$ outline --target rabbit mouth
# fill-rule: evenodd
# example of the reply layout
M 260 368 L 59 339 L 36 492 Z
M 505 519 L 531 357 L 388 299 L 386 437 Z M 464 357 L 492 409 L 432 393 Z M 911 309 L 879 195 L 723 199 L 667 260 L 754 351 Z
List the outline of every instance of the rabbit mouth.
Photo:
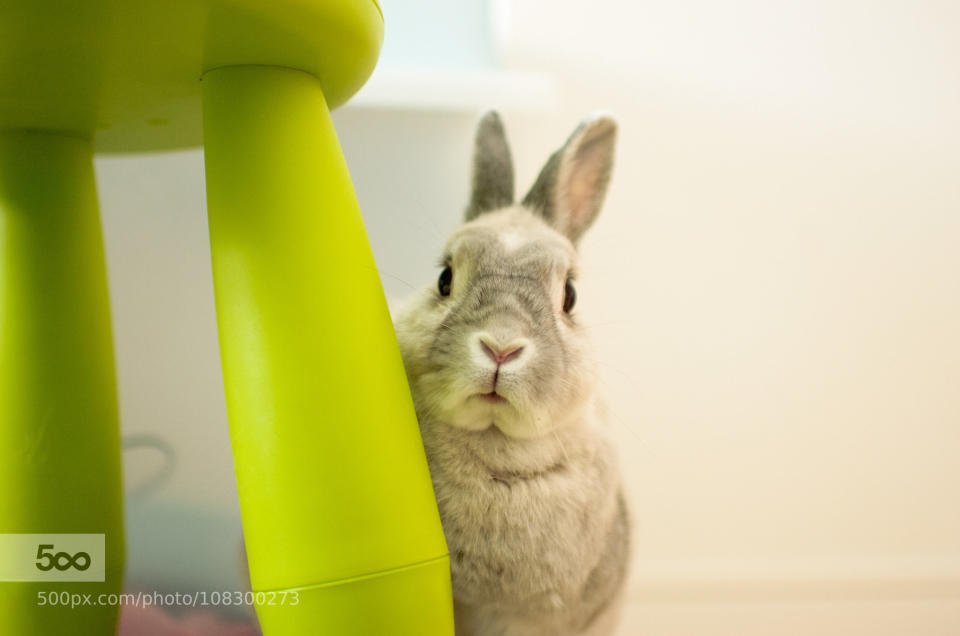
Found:
M 494 404 L 501 404 L 509 402 L 506 398 L 499 394 L 495 391 L 491 391 L 487 393 L 482 393 L 475 394 L 475 398 L 476 397 L 486 402 Z

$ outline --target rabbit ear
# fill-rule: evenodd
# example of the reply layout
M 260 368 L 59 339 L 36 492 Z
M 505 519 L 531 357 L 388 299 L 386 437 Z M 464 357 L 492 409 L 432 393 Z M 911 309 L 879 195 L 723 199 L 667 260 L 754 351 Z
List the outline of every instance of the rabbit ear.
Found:
M 531 189 L 523 199 L 522 204 L 539 214 L 575 244 L 593 222 L 601 209 L 612 172 L 617 125 L 611 117 L 603 115 L 590 118 L 581 123 L 562 147 L 551 155 Z
M 514 173 L 511 155 L 501 118 L 496 111 L 489 111 L 483 117 L 478 126 L 475 143 L 471 199 L 466 211 L 466 221 L 470 221 L 483 213 L 511 205 L 514 201 Z

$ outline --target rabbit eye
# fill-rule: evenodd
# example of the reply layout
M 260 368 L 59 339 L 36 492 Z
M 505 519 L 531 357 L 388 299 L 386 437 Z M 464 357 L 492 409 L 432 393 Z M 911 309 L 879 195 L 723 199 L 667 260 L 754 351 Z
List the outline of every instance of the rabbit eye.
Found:
M 563 312 L 569 314 L 576 302 L 576 291 L 570 279 L 565 282 L 563 305 Z
M 440 295 L 445 297 L 450 295 L 451 291 L 453 273 L 451 267 L 447 266 L 442 271 L 438 280 L 438 288 Z

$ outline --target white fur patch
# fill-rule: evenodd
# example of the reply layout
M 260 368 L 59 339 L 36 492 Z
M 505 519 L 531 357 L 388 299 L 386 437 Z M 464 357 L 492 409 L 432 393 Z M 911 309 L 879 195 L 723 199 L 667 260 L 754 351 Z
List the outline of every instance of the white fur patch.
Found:
M 529 242 L 529 239 L 518 232 L 507 232 L 499 236 L 500 241 L 504 247 L 509 252 L 514 251 L 523 245 Z

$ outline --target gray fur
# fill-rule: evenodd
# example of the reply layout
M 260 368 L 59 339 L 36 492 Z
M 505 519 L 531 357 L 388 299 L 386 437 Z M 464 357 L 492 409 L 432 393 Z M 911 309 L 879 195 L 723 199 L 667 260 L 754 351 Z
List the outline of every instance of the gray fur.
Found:
M 497 112 L 491 110 L 481 120 L 476 133 L 473 167 L 471 198 L 464 217 L 468 221 L 483 213 L 512 205 L 514 201 L 514 172 L 512 158 L 501 119 Z
M 560 223 L 562 210 L 551 220 L 537 210 L 517 205 L 479 214 L 450 235 L 442 258 L 453 271 L 452 293 L 442 297 L 433 285 L 415 298 L 398 316 L 396 328 L 415 403 L 450 554 L 458 636 L 552 636 L 609 634 L 614 627 L 629 556 L 629 523 L 613 446 L 608 439 L 587 340 L 575 317 L 562 312 L 564 284 L 576 269 L 577 253 L 571 237 L 579 238 L 598 210 L 572 235 L 568 231 L 580 221 Z M 522 347 L 515 358 L 498 366 L 482 352 L 481 342 L 506 349 Z M 595 161 L 580 149 L 559 157 L 558 173 L 572 169 L 564 160 Z M 477 396 L 494 389 L 509 401 L 494 404 Z M 581 191 L 581 200 L 602 201 L 602 193 Z M 586 183 L 605 188 L 607 183 L 591 178 Z
M 531 188 L 522 200 L 522 205 L 537 213 L 552 225 L 556 222 L 557 213 L 556 213 L 554 197 L 557 187 L 557 178 L 563 147 L 553 153 L 548 159 Z

